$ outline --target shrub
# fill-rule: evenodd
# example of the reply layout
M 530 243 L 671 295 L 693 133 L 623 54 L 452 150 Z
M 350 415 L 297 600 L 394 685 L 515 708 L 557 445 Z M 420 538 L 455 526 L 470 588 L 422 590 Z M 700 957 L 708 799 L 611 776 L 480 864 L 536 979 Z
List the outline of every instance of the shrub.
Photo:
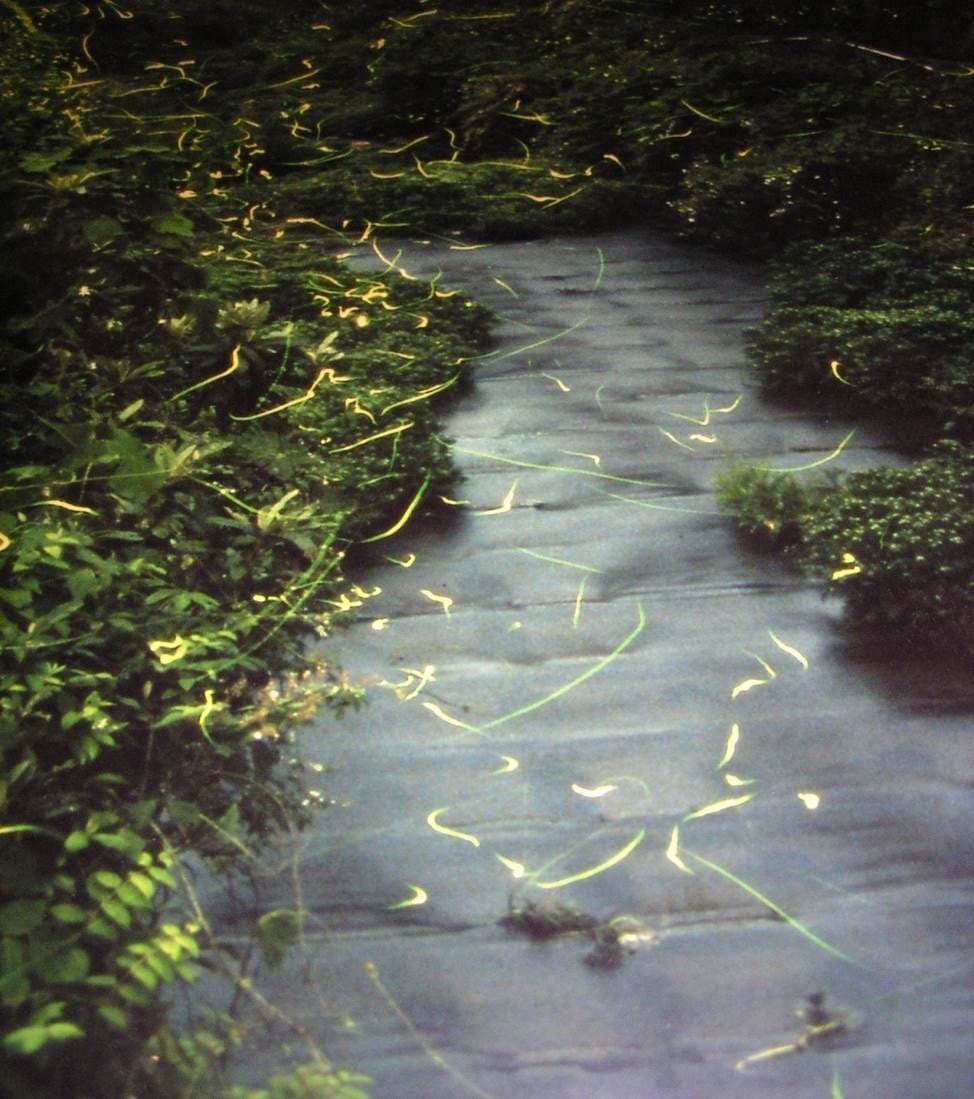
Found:
M 974 450 L 951 441 L 937 446 L 929 458 L 908 469 L 878 469 L 849 474 L 835 492 L 821 497 L 803 525 L 804 541 L 802 560 L 806 568 L 829 579 L 829 590 L 844 597 L 851 621 L 858 626 L 883 628 L 904 639 L 921 639 L 927 644 L 959 645 L 974 652 Z
M 740 528 L 749 535 L 778 548 L 792 549 L 801 543 L 803 528 L 811 506 L 812 494 L 792 474 L 773 471 L 745 464 L 739 464 L 720 474 L 717 479 L 717 495 L 719 502 L 733 513 Z

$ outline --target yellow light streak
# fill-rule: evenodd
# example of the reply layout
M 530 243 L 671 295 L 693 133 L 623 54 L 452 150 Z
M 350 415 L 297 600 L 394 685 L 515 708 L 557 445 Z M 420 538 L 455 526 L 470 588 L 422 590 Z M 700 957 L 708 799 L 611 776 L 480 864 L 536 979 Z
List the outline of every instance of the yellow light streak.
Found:
M 225 370 L 190 386 L 176 393 L 170 400 L 176 400 L 207 385 L 211 384 L 232 374 L 240 367 L 240 361 L 239 357 L 241 348 L 238 343 L 231 351 L 229 367 Z
M 374 442 L 386 437 L 399 434 L 410 429 L 415 425 L 412 421 L 408 423 L 391 428 L 344 446 L 332 449 L 329 453 L 343 453 Z
M 821 802 L 821 798 L 818 794 L 810 792 L 800 792 L 796 795 L 803 803 L 808 810 L 813 811 L 819 808 Z
M 493 276 L 493 281 L 511 294 L 514 298 L 520 298 L 517 293 L 508 283 L 496 276 Z
M 717 766 L 718 770 L 726 766 L 733 758 L 739 743 L 741 733 L 739 723 L 734 723 L 731 727 L 729 735 L 727 739 L 723 756 Z
M 689 440 L 702 442 L 708 444 L 713 444 L 717 442 L 717 437 L 714 435 L 707 435 L 696 433 L 688 436 Z
M 567 393 L 571 391 L 570 387 L 563 381 L 559 378 L 551 374 L 544 372 L 540 372 L 541 376 L 554 382 L 562 392 Z
M 735 808 L 748 802 L 754 798 L 755 794 L 748 794 L 732 798 L 723 799 L 705 806 L 689 814 L 683 818 L 683 823 Z
M 371 624 L 371 629 L 377 632 L 381 632 L 388 627 L 391 621 L 389 618 L 381 618 L 379 619 L 375 619 Z
M 678 825 L 673 828 L 668 845 L 665 851 L 665 857 L 679 869 L 686 874 L 693 876 L 694 872 L 686 864 L 680 857 L 678 853 L 679 847 L 679 827 Z
M 736 788 L 754 784 L 755 780 L 751 779 L 743 779 L 726 771 L 724 778 L 727 785 Z
M 809 667 L 809 661 L 799 650 L 781 640 L 773 631 L 769 630 L 768 633 L 774 644 L 782 651 L 794 659 L 807 671 Z
M 756 469 L 775 473 L 786 472 L 798 472 L 816 468 L 833 460 L 840 455 L 855 434 L 855 428 L 847 434 L 830 454 L 823 458 L 810 463 L 792 467 L 755 466 Z
M 491 772 L 492 775 L 496 775 L 512 773 L 520 767 L 520 762 L 514 757 L 503 755 L 500 757 L 504 762 L 504 766 Z
M 601 467 L 601 457 L 597 454 L 585 452 L 578 452 L 567 450 L 561 450 L 558 452 L 571 456 L 577 456 L 590 459 L 596 467 Z
M 405 526 L 420 503 L 428 488 L 432 478 L 432 474 L 427 474 L 419 489 L 406 508 L 403 514 L 398 521 L 385 531 L 381 533 L 362 540 L 362 544 L 367 544 L 393 536 Z
M 748 654 L 758 661 L 770 679 L 774 679 L 777 678 L 777 674 L 773 668 L 762 658 L 756 654 L 748 652 Z
M 580 583 L 575 600 L 572 622 L 573 629 L 577 629 L 579 624 L 584 595 L 585 587 L 587 581 L 587 577 L 583 577 Z
M 444 495 L 440 495 L 439 499 L 447 506 L 459 507 L 471 505 L 471 501 L 467 499 L 460 500 L 451 498 Z
M 660 427 L 658 429 L 662 435 L 680 447 L 691 452 L 694 452 L 694 448 L 686 443 L 683 442 L 670 432 Z
M 429 814 L 426 819 L 429 826 L 435 831 L 448 837 L 455 838 L 468 843 L 476 847 L 480 847 L 480 840 L 475 836 L 448 827 L 439 823 L 437 817 L 443 812 L 448 811 L 450 807 L 442 807 L 434 810 Z
M 423 706 L 441 720 L 450 725 L 471 732 L 480 733 L 479 729 L 447 714 L 441 707 L 434 703 L 430 702 L 423 702 Z
M 840 375 L 839 370 L 842 364 L 837 360 L 832 360 L 830 363 L 830 371 L 833 377 L 841 383 L 845 385 L 851 385 L 853 384 Z
M 450 618 L 450 608 L 454 602 L 451 597 L 435 593 L 428 589 L 420 589 L 420 593 L 429 599 L 441 605 L 447 618 Z
M 405 900 L 391 905 L 387 906 L 387 911 L 394 911 L 425 904 L 428 900 L 428 892 L 418 885 L 410 884 L 409 888 L 413 890 L 413 895 Z
M 454 385 L 459 379 L 461 375 L 458 373 L 445 382 L 427 388 L 409 397 L 395 402 L 385 407 L 381 411 L 381 415 L 385 416 L 387 413 L 396 408 L 419 401 L 425 400 L 442 392 Z
M 388 555 L 385 559 L 389 562 L 404 568 L 410 568 L 416 562 L 417 558 L 416 553 L 410 553 L 401 559 L 389 556 Z
M 516 479 L 499 506 L 488 509 L 475 511 L 474 515 L 484 516 L 504 514 L 510 512 L 512 508 L 518 483 Z
M 769 680 L 756 678 L 749 678 L 735 685 L 731 692 L 731 700 L 735 699 L 740 695 L 747 692 L 756 687 L 767 684 Z
M 379 154 L 390 155 L 396 155 L 405 151 L 429 139 L 431 135 L 427 134 L 419 137 L 399 147 L 382 149 L 378 150 Z
M 78 513 L 97 515 L 96 511 L 88 507 L 74 504 L 60 499 L 51 499 L 49 500 L 37 501 L 34 506 L 55 507 Z
M 694 114 L 706 120 L 719 124 L 724 124 L 724 121 L 703 111 L 689 103 L 688 101 L 681 99 L 681 103 Z
M 424 687 L 435 680 L 435 665 L 426 665 L 420 670 L 408 668 L 402 668 L 408 674 L 408 678 L 402 683 L 395 686 L 394 691 L 399 701 L 409 701 L 416 697 Z
M 595 799 L 600 798 L 618 789 L 616 785 L 609 783 L 592 788 L 584 787 L 574 782 L 571 786 L 572 791 L 581 796 L 591 799 Z
M 733 412 L 740 404 L 744 396 L 740 395 L 732 402 L 731 405 L 717 409 L 711 410 L 715 413 L 726 414 Z
M 842 554 L 842 561 L 846 567 L 834 571 L 830 576 L 833 581 L 859 574 L 862 570 L 861 566 L 853 554 L 847 552 Z
M 624 860 L 641 843 L 645 836 L 647 830 L 643 828 L 622 848 L 607 859 L 595 866 L 570 876 L 551 882 L 536 882 L 537 887 L 543 889 L 555 889 L 593 877 L 609 869 Z

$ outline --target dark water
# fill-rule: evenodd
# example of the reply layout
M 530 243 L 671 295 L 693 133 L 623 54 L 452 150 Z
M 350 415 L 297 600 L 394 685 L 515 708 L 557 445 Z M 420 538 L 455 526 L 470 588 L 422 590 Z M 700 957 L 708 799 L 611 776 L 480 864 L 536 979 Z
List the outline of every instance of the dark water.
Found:
M 264 976 L 261 986 L 336 1059 L 372 1075 L 375 1099 L 450 1099 L 470 1094 L 507 1099 L 685 1099 L 758 1096 L 947 1099 L 974 1094 L 973 750 L 969 684 L 938 662 L 912 657 L 886 664 L 853 653 L 843 641 L 838 608 L 778 562 L 749 554 L 713 501 L 713 477 L 732 456 L 794 467 L 824 458 L 857 431 L 830 467 L 848 469 L 894 460 L 867 427 L 767 406 L 743 367 L 741 329 L 761 316 L 763 286 L 753 273 L 704 253 L 628 233 L 463 250 L 414 243 L 399 260 L 410 273 L 465 287 L 501 312 L 498 348 L 479 364 L 476 388 L 447 418 L 466 479 L 442 524 L 410 527 L 383 546 L 391 561 L 361 576 L 360 620 L 333 645 L 351 673 L 370 682 L 371 705 L 338 724 L 329 718 L 303 738 L 306 754 L 326 767 L 320 786 L 339 801 L 260 885 L 261 910 L 299 905 L 309 911 L 307 954 Z M 571 905 L 630 934 L 631 956 L 610 971 L 582 964 L 592 944 L 577 935 L 538 944 L 497 925 L 511 900 Z M 818 990 L 847 1030 L 803 1049 L 745 1061 L 803 1035 L 794 1007 Z M 280 1035 L 250 1051 L 253 1062 L 280 1057 Z

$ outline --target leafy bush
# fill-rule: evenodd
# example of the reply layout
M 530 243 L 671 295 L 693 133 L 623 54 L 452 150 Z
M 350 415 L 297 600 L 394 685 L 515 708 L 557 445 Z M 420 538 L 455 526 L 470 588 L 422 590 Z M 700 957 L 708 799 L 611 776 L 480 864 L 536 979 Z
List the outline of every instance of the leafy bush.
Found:
M 908 469 L 879 469 L 850 474 L 836 491 L 820 498 L 804 525 L 803 561 L 807 568 L 828 578 L 830 591 L 843 596 L 852 621 L 857 625 L 882 628 L 900 639 L 921 639 L 974 651 L 974 450 L 955 442 L 939 444 L 929 458 Z
M 718 475 L 716 486 L 718 501 L 734 514 L 740 528 L 748 534 L 779 548 L 791 549 L 800 544 L 814 495 L 791 474 L 773 471 L 741 463 Z

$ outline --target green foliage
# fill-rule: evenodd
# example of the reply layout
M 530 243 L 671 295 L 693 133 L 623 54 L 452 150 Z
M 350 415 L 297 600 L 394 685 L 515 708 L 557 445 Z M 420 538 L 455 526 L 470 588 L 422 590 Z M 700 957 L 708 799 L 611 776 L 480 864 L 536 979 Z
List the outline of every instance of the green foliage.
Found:
M 842 595 L 854 624 L 884 630 L 888 636 L 907 641 L 918 639 L 974 652 L 974 451 L 956 442 L 940 444 L 927 459 L 908 469 L 876 469 L 848 475 L 834 493 L 823 496 L 804 525 L 803 561 L 809 569 L 828 578 L 831 592 Z
M 779 548 L 792 549 L 802 541 L 803 528 L 812 505 L 813 495 L 794 475 L 740 463 L 718 475 L 716 487 L 718 501 L 734 514 L 740 528 L 748 534 Z

